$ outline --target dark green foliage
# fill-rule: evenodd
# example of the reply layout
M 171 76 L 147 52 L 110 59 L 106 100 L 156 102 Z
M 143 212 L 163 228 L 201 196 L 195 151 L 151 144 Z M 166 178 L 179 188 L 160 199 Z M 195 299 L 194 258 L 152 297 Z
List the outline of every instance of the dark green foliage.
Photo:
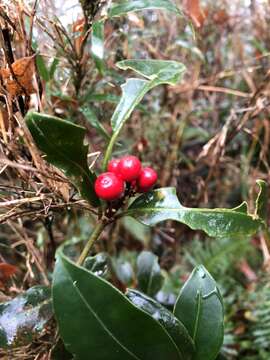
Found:
M 36 337 L 42 333 L 49 320 L 52 318 L 53 314 L 51 300 L 51 293 L 49 287 L 40 286 L 36 286 L 23 293 L 7 303 L 0 303 L 0 348 L 11 348 L 30 343 Z
M 53 298 L 54 308 L 60 331 L 61 336 L 68 350 L 81 360 L 88 360 L 90 353 L 92 359 L 102 360 L 109 356 L 116 360 L 138 359 L 149 360 L 153 358 L 163 360 L 167 358 L 174 360 L 183 360 L 176 346 L 161 325 L 149 315 L 135 307 L 128 299 L 109 283 L 90 272 L 72 263 L 60 253 L 59 255 L 54 274 L 53 291 Z M 73 337 L 75 332 L 77 336 Z
M 89 201 L 94 206 L 98 206 L 100 203 L 94 191 L 94 182 L 96 178 L 95 174 L 89 170 L 87 160 L 88 146 L 84 145 L 85 128 L 53 116 L 33 112 L 29 112 L 26 117 L 26 123 L 39 149 L 45 153 L 47 161 L 62 170 L 65 174 L 75 185 L 79 189 L 81 196 Z

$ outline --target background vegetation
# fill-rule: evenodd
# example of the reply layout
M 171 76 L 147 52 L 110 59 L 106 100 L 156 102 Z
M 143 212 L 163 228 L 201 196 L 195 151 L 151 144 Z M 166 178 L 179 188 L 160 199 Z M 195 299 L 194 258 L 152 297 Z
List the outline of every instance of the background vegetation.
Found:
M 22 118 L 29 108 L 35 108 L 85 126 L 90 147 L 89 162 L 99 166 L 101 153 L 109 132 L 109 120 L 121 93 L 120 86 L 124 81 L 123 72 L 114 66 L 117 61 L 132 58 L 170 59 L 183 62 L 187 69 L 183 79 L 177 86 L 158 87 L 147 94 L 130 119 L 115 150 L 115 155 L 131 153 L 140 157 L 144 164 L 152 164 L 158 173 L 160 186 L 175 186 L 182 204 L 192 207 L 234 207 L 248 198 L 251 211 L 256 197 L 256 179 L 269 180 L 269 167 L 270 125 L 269 120 L 270 80 L 270 3 L 262 0 L 175 1 L 185 14 L 182 18 L 167 12 L 149 10 L 106 21 L 104 31 L 92 22 L 103 18 L 108 1 L 74 2 L 40 0 L 36 1 L 2 1 L 0 12 L 0 64 L 1 70 L 0 125 L 0 301 L 6 301 L 34 285 L 49 284 L 54 263 L 55 250 L 61 244 L 68 241 L 71 258 L 77 256 L 89 236 L 94 225 L 86 202 L 78 198 L 74 189 L 61 173 L 44 161 L 34 144 Z M 222 352 L 223 359 L 270 359 L 270 333 L 269 240 L 262 234 L 249 238 L 212 239 L 199 232 L 193 232 L 183 225 L 167 222 L 151 230 L 128 218 L 114 226 L 109 227 L 102 238 L 95 246 L 95 252 L 107 252 L 113 257 L 114 282 L 120 288 L 136 284 L 135 268 L 136 256 L 143 249 L 152 251 L 158 256 L 165 280 L 162 289 L 156 296 L 159 301 L 169 307 L 173 305 L 179 286 L 184 282 L 194 265 L 202 263 L 216 279 L 224 297 L 226 334 Z M 57 340 L 55 325 L 51 320 L 44 331 L 36 336 L 30 345 L 19 343 L 11 350 L 0 350 L 0 356 L 6 359 L 48 359 Z M 21 58 L 18 66 L 12 69 L 11 64 Z M 20 81 L 10 80 L 12 71 Z

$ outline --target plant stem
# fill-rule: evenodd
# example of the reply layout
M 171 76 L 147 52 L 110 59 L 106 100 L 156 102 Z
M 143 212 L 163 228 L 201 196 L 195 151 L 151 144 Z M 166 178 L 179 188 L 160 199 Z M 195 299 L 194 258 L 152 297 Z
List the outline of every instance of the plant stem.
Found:
M 78 262 L 77 260 L 77 265 L 82 265 L 85 259 L 88 255 L 94 243 L 99 237 L 104 229 L 106 225 L 107 224 L 103 221 L 100 221 L 94 229 L 87 243 L 79 257 Z
M 102 166 L 102 170 L 105 171 L 106 171 L 107 166 L 109 161 L 110 160 L 113 148 L 118 136 L 119 132 L 120 131 L 118 131 L 113 134 L 107 147 L 103 162 Z

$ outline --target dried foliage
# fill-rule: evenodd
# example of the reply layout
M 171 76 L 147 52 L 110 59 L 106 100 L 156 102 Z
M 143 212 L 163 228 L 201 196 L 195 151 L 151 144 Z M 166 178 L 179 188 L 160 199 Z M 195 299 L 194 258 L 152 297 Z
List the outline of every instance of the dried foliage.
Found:
M 89 167 L 96 162 L 103 148 L 104 140 L 80 110 L 83 105 L 89 105 L 104 128 L 109 131 L 108 121 L 120 93 L 121 74 L 113 65 L 116 61 L 133 57 L 181 60 L 187 67 L 187 74 L 179 85 L 153 91 L 134 114 L 121 141 L 124 149 L 132 150 L 146 162 L 155 163 L 160 175 L 159 186 L 176 185 L 181 200 L 190 206 L 234 206 L 248 197 L 253 201 L 254 195 L 251 191 L 257 178 L 270 181 L 270 61 L 270 5 L 265 1 L 253 1 L 247 6 L 245 1 L 176 1 L 190 19 L 195 31 L 187 19 L 150 11 L 141 14 L 131 13 L 126 17 L 106 22 L 105 29 L 106 71 L 104 76 L 97 70 L 90 46 L 93 21 L 102 18 L 108 1 L 82 1 L 74 6 L 77 14 L 66 17 L 60 12 L 64 1 L 15 1 L 0 1 L 0 257 L 0 287 L 9 298 L 36 284 L 49 284 L 49 274 L 53 267 L 55 251 L 58 245 L 71 237 L 79 248 L 81 240 L 87 238 L 93 210 L 85 201 L 79 199 L 73 187 L 60 171 L 48 164 L 38 151 L 24 122 L 24 116 L 30 107 L 85 125 L 90 146 Z M 269 240 L 262 235 L 252 240 L 250 254 L 239 265 L 238 256 L 241 251 L 236 247 L 235 254 L 226 265 L 226 271 L 222 273 L 227 305 L 234 309 L 240 299 L 250 296 L 254 288 L 260 288 L 260 273 L 270 269 Z M 190 262 L 181 256 L 183 247 L 188 247 L 195 235 L 179 224 L 174 230 L 169 222 L 152 231 L 151 238 L 142 231 L 146 245 L 159 255 L 164 269 L 174 271 L 176 263 L 188 267 Z M 232 328 L 227 332 L 237 339 L 224 350 L 229 359 L 257 359 L 245 349 L 241 339 L 254 340 L 254 329 L 243 315 L 248 306 L 235 315 L 227 314 Z M 140 250 L 144 245 L 121 224 L 110 227 L 97 248 L 115 254 L 125 250 Z M 31 346 L 16 349 L 11 355 L 0 350 L 0 359 L 49 359 L 56 339 L 54 324 L 46 334 Z M 201 234 L 197 234 L 195 240 L 199 242 L 199 252 L 209 252 L 209 246 Z M 211 254 L 224 255 L 218 244 Z M 230 284 L 235 271 L 238 282 Z M 232 296 L 232 286 L 237 294 Z
M 0 75 L 2 78 L 3 87 L 4 87 L 7 93 L 12 99 L 17 96 L 24 94 L 28 96 L 35 93 L 35 89 L 33 85 L 34 63 L 34 57 L 26 57 L 18 60 L 11 64 L 11 68 L 0 69 Z

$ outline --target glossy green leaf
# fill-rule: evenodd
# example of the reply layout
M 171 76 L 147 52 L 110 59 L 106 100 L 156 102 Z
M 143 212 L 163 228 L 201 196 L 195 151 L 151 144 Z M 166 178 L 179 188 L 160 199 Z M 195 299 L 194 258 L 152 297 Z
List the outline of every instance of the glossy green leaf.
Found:
M 128 79 L 126 83 L 122 87 L 122 95 L 120 101 L 117 106 L 111 120 L 111 124 L 114 132 L 118 134 L 127 119 L 128 119 L 134 109 L 141 101 L 146 93 L 156 86 L 162 84 L 176 84 L 180 79 L 185 70 L 185 68 L 183 64 L 172 61 L 146 60 L 127 60 L 117 63 L 118 67 L 125 70 L 130 69 L 146 77 L 148 80 L 133 78 Z
M 247 236 L 256 233 L 262 224 L 261 220 L 249 214 L 244 213 L 235 209 L 225 209 L 219 208 L 215 209 L 195 208 L 190 208 L 182 206 L 178 199 L 174 188 L 161 188 L 142 195 L 135 199 L 135 200 L 123 214 L 124 215 L 131 216 L 144 224 L 152 226 L 162 221 L 169 220 L 173 220 L 178 221 L 187 225 L 194 230 L 202 230 L 212 237 L 219 237 L 238 236 L 243 235 Z
M 51 355 L 51 359 L 49 360 L 74 360 L 73 356 L 67 351 L 61 338 L 60 337 L 58 341 L 52 349 Z
M 260 218 L 266 223 L 267 221 L 267 215 L 268 195 L 268 187 L 265 181 L 261 180 L 257 180 L 257 184 L 259 185 L 259 190 L 260 188 L 256 201 L 256 207 L 255 214 Z
M 51 300 L 51 293 L 49 288 L 42 286 L 37 286 L 32 288 L 8 302 L 0 304 L 0 348 L 5 348 L 14 347 L 30 343 L 44 330 L 44 327 L 51 318 L 53 314 Z
M 145 80 L 139 79 L 134 79 L 132 78 L 127 80 L 125 84 L 121 86 L 122 90 L 122 96 L 115 110 L 111 120 L 111 124 L 114 132 L 119 132 L 122 127 L 124 123 L 129 117 L 134 109 L 139 103 L 150 88 L 149 87 L 149 82 Z
M 126 286 L 131 286 L 134 281 L 134 272 L 130 262 L 126 261 L 122 259 L 116 259 L 116 260 L 114 263 L 114 268 L 118 279 Z
M 245 201 L 238 206 L 232 209 L 232 210 L 237 212 L 241 212 L 245 214 L 248 214 L 248 205 L 246 201 Z
M 36 57 L 36 63 L 38 70 L 39 73 L 42 78 L 45 82 L 48 82 L 50 79 L 50 74 L 44 61 L 42 56 L 38 54 Z
M 97 276 L 99 276 L 105 278 L 108 276 L 109 270 L 109 265 L 110 259 L 108 254 L 104 253 L 100 253 L 96 255 L 89 257 L 86 258 L 83 265 L 85 268 L 93 273 Z
M 222 300 L 215 281 L 205 268 L 201 265 L 196 267 L 183 287 L 176 302 L 174 310 L 174 314 L 184 325 L 187 329 L 195 344 L 195 354 L 192 360 L 215 360 L 223 343 L 224 329 L 224 317 Z
M 85 128 L 53 116 L 33 112 L 29 112 L 26 116 L 26 123 L 31 133 L 36 144 L 40 150 L 46 154 L 46 160 L 63 171 L 64 173 L 78 189 L 82 197 L 89 201 L 94 207 L 100 204 L 94 190 L 94 183 L 96 176 L 88 169 L 87 158 L 88 146 L 84 145 Z
M 150 80 L 153 80 L 153 83 L 151 83 L 151 87 L 155 86 L 159 84 L 164 84 L 175 85 L 181 78 L 186 69 L 186 68 L 183 64 L 176 61 L 166 60 L 156 60 L 148 59 L 146 60 L 134 59 L 127 60 L 121 61 L 116 64 L 119 69 L 125 70 L 129 69 L 141 75 Z
M 68 260 L 63 254 L 59 254 L 53 277 L 53 303 L 61 337 L 64 341 L 67 350 L 74 354 L 77 360 L 102 360 L 106 359 L 115 360 L 162 360 L 166 359 L 175 360 L 181 359 L 178 349 L 171 338 L 161 325 L 148 314 L 134 306 L 121 292 L 106 281 L 83 268 L 76 265 Z
M 125 231 L 129 232 L 133 238 L 134 237 L 136 240 L 140 241 L 145 244 L 148 244 L 150 240 L 151 236 L 151 229 L 143 224 L 135 220 L 134 218 L 130 217 L 125 217 L 121 219 L 121 225 L 124 227 Z
M 156 301 L 144 294 L 143 294 L 136 290 L 128 289 L 126 295 L 132 302 L 136 306 L 150 314 L 153 318 L 160 322 L 160 323 L 166 330 L 174 341 L 177 347 L 178 347 L 183 359 L 186 360 L 191 359 L 191 357 L 194 353 L 194 343 L 192 339 L 189 335 L 187 330 L 181 322 L 168 310 Z
M 82 107 L 81 106 L 80 110 L 83 114 L 88 122 L 92 125 L 101 136 L 107 140 L 111 139 L 109 134 L 102 124 L 98 119 L 95 113 L 90 107 L 86 106 Z
M 128 1 L 122 2 L 118 4 L 117 3 L 112 5 L 108 12 L 109 17 L 114 17 L 123 15 L 133 11 L 139 11 L 147 9 L 160 9 L 165 10 L 176 13 L 177 14 L 181 14 L 180 10 L 178 9 L 174 3 L 168 0 L 131 0 L 133 1 Z
M 104 21 L 100 20 L 102 21 L 97 21 L 93 23 L 92 27 L 91 38 L 91 52 L 94 58 L 97 67 L 100 73 L 103 74 L 105 69 L 104 54 Z
M 164 279 L 161 273 L 161 270 L 158 261 L 158 257 L 151 252 L 147 251 L 143 251 L 137 258 L 137 270 L 138 288 L 146 294 L 152 296 L 154 295 L 161 289 Z

